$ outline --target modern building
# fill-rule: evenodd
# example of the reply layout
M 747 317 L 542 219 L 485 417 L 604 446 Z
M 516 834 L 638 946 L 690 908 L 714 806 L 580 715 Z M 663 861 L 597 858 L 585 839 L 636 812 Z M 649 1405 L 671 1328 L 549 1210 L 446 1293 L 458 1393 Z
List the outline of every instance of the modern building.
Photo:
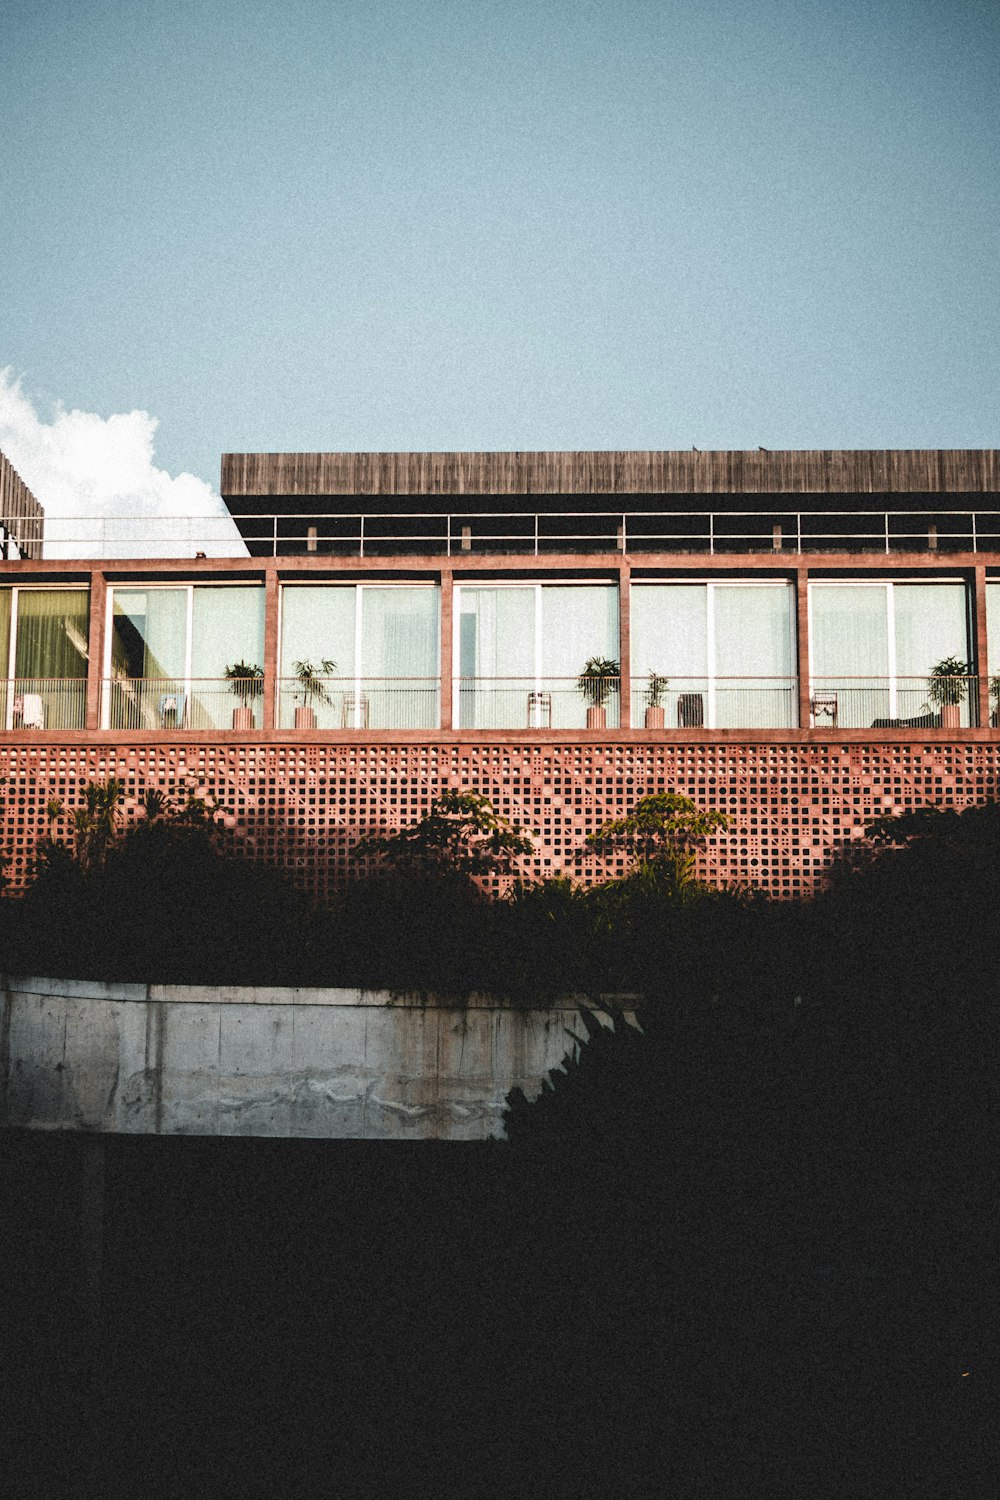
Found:
M 537 837 L 523 873 L 599 878 L 620 866 L 581 853 L 586 834 L 651 791 L 675 789 L 731 815 L 731 827 L 704 852 L 702 874 L 788 896 L 814 889 L 834 853 L 876 816 L 930 802 L 960 806 L 995 795 L 1000 764 L 1000 455 L 997 451 L 225 454 L 221 490 L 243 538 L 239 557 L 164 557 L 140 546 L 134 559 L 46 560 L 2 465 L 0 499 L 21 555 L 0 561 L 0 770 L 6 778 L 3 844 L 14 884 L 23 880 L 52 798 L 72 808 L 87 780 L 120 777 L 133 809 L 146 786 L 213 795 L 224 808 L 230 839 L 321 893 L 349 875 L 360 836 L 415 821 L 444 786 L 474 789 Z

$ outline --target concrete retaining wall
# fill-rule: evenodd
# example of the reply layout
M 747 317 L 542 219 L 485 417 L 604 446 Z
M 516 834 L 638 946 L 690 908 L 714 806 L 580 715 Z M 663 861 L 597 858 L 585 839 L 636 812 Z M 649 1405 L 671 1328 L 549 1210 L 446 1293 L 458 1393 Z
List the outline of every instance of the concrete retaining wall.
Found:
M 518 1085 L 531 1097 L 572 1045 L 567 1028 L 584 1035 L 573 1001 L 542 1011 L 511 1010 L 481 996 L 462 1009 L 375 991 L 121 984 L 25 977 L 0 979 L 0 1123 L 10 1126 L 73 1131 L 239 1136 L 469 1140 L 501 1135 L 505 1095 Z

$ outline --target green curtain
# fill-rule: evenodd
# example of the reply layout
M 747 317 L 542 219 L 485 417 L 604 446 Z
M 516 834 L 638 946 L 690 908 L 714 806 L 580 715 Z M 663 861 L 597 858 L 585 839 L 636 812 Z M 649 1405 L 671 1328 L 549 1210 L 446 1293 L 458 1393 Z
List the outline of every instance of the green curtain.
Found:
M 20 679 L 79 679 L 87 676 L 88 634 L 88 590 L 47 590 L 21 589 L 18 594 L 17 631 L 15 662 L 15 676 Z
M 11 594 L 9 589 L 0 589 L 0 680 L 7 677 L 9 657 L 9 636 L 11 605 Z

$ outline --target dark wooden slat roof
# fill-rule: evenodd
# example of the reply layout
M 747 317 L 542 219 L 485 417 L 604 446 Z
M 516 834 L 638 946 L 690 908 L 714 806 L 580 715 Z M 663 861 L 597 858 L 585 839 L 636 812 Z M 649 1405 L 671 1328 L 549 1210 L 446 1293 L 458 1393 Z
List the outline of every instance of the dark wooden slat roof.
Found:
M 5 456 L 0 452 L 0 522 L 15 539 L 23 555 L 38 558 L 41 554 L 44 520 L 43 508 Z
M 245 497 L 530 495 L 579 494 L 635 495 L 806 494 L 996 494 L 1000 489 L 1000 450 L 846 450 L 367 453 L 223 454 L 221 492 L 228 500 Z

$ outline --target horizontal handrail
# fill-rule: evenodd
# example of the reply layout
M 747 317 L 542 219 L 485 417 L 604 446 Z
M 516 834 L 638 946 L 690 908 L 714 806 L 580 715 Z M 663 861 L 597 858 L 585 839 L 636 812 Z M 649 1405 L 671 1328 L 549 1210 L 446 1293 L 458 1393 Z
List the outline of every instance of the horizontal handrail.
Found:
M 556 551 L 672 551 L 718 553 L 783 552 L 795 555 L 816 551 L 882 552 L 1000 552 L 1000 510 L 964 509 L 859 510 L 855 509 L 677 510 L 666 507 L 661 510 L 582 510 L 405 512 L 317 511 L 246 513 L 208 517 L 77 517 L 47 522 L 45 557 L 125 556 L 275 556 L 309 554 L 364 556 L 427 553 L 449 556 L 505 551 L 540 556 Z
M 808 727 L 837 729 L 978 728 L 982 690 L 991 728 L 1000 726 L 1000 677 L 813 673 L 805 691 L 809 707 Z M 642 673 L 630 676 L 632 726 L 638 728 L 794 728 L 798 723 L 798 678 L 793 675 L 667 675 Z M 622 678 L 556 677 L 527 673 L 502 677 L 455 675 L 451 680 L 455 729 L 619 728 Z M 342 676 L 316 678 L 282 677 L 273 682 L 279 729 L 372 730 L 433 729 L 441 727 L 441 677 Z M 101 682 L 101 728 L 113 730 L 262 730 L 265 684 L 259 679 L 135 677 L 116 676 Z M 70 730 L 86 728 L 87 678 L 0 678 L 0 731 Z M 599 710 L 595 723 L 588 711 Z

